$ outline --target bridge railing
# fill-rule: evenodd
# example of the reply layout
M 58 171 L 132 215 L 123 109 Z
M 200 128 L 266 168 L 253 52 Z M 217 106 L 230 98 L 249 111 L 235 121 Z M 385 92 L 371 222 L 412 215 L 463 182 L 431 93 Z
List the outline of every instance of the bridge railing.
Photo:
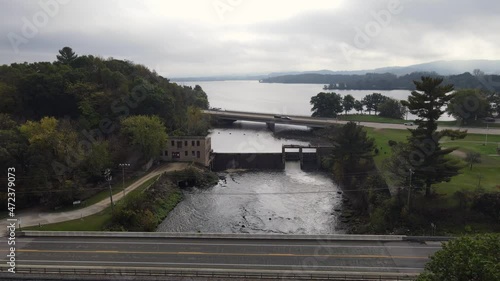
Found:
M 0 278 L 21 279 L 29 277 L 34 278 L 41 276 L 47 277 L 52 276 L 59 278 L 66 276 L 79 276 L 83 278 L 87 277 L 98 278 L 102 280 L 111 279 L 115 280 L 119 276 L 130 276 L 139 277 L 143 280 L 150 278 L 157 280 L 157 277 L 184 277 L 215 278 L 233 279 L 237 280 L 246 279 L 268 279 L 291 280 L 377 280 L 393 280 L 400 281 L 415 280 L 415 274 L 403 275 L 405 274 L 371 275 L 367 273 L 364 275 L 360 273 L 335 273 L 309 272 L 309 273 L 294 271 L 290 273 L 284 272 L 268 272 L 264 273 L 252 272 L 236 272 L 224 271 L 223 269 L 215 271 L 194 269 L 181 269 L 141 268 L 85 268 L 81 267 L 77 268 L 63 267 L 34 267 L 24 266 L 22 267 L 16 267 L 16 273 L 12 273 L 8 272 L 6 267 L 0 267 Z

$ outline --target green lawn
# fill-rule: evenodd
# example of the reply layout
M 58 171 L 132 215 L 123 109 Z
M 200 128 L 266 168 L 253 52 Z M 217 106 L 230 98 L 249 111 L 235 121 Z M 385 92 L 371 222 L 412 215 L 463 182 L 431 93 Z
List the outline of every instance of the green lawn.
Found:
M 481 177 L 481 187 L 488 191 L 500 191 L 500 157 L 496 156 L 489 156 L 496 154 L 497 142 L 500 142 L 500 136 L 488 136 L 488 145 L 484 145 L 485 136 L 469 134 L 465 139 L 453 141 L 443 137 L 443 147 L 450 147 L 457 146 L 459 151 L 466 152 L 473 151 L 481 153 L 482 163 L 474 165 L 471 171 L 468 167 L 461 170 L 462 174 L 452 178 L 451 182 L 436 184 L 435 186 L 438 194 L 448 195 L 452 195 L 459 190 L 473 190 L 477 188 Z M 374 158 L 378 168 L 382 169 L 382 162 L 392 154 L 391 150 L 388 144 L 388 140 L 401 141 L 405 141 L 410 132 L 404 130 L 365 128 L 369 136 L 375 139 L 376 146 L 379 150 L 379 154 Z
M 357 114 L 353 115 L 340 115 L 339 118 L 340 120 L 351 121 L 369 122 L 384 123 L 398 124 L 402 124 L 406 122 L 412 122 L 410 121 L 406 121 L 401 119 L 397 119 L 382 117 L 376 115 L 360 114 Z
M 38 227 L 37 226 L 24 228 L 22 229 L 26 230 L 53 231 L 102 231 L 106 225 L 111 221 L 112 215 L 111 207 L 106 208 L 106 209 L 99 213 L 79 219 L 72 220 L 64 222 L 45 225 Z M 127 197 L 131 194 L 141 192 L 148 188 L 159 176 L 157 176 L 150 179 L 133 191 L 127 194 L 126 197 Z M 114 204 L 119 204 L 123 201 L 121 200 Z
M 467 124 L 463 125 L 463 127 L 480 128 L 486 128 L 488 124 L 488 126 L 494 128 L 498 128 L 500 127 L 500 123 L 485 123 L 481 120 L 476 120 L 478 121 L 471 121 Z M 443 126 L 458 127 L 462 125 L 455 120 L 453 121 L 439 121 L 437 122 L 439 126 Z
M 71 206 L 64 207 L 56 210 L 51 210 L 49 211 L 56 212 L 62 212 L 76 210 L 90 206 L 103 200 L 107 198 L 109 198 L 109 189 L 106 189 L 102 191 L 83 201 L 82 200 L 82 204 Z M 115 194 L 120 193 L 118 192 L 123 192 L 123 184 L 121 181 L 114 184 L 112 184 L 112 193 Z M 139 177 L 136 177 L 125 180 L 125 188 L 126 188 L 133 183 L 139 179 Z

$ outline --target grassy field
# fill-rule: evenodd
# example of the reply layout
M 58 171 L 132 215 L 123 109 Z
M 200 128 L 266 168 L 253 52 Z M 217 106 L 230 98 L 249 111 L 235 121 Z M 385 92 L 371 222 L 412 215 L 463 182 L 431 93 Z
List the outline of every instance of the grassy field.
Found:
M 99 213 L 79 219 L 72 220 L 64 222 L 45 225 L 40 227 L 34 226 L 35 227 L 22 228 L 25 230 L 54 231 L 102 231 L 106 225 L 111 221 L 112 215 L 111 207 L 106 208 L 106 209 Z M 141 192 L 148 188 L 159 176 L 157 176 L 150 179 L 133 191 L 126 195 L 126 197 L 132 194 Z M 115 204 L 120 204 L 121 200 Z
M 500 143 L 500 136 L 488 136 L 488 145 L 484 145 L 485 136 L 469 134 L 465 139 L 453 141 L 444 137 L 442 141 L 443 147 L 456 147 L 463 153 L 473 151 L 481 153 L 482 163 L 474 165 L 471 171 L 467 166 L 461 170 L 461 174 L 455 177 L 449 182 L 440 183 L 435 185 L 438 194 L 447 195 L 452 195 L 459 190 L 472 190 L 477 189 L 479 182 L 481 187 L 488 191 L 500 191 L 500 156 L 496 156 L 497 143 Z M 375 157 L 375 161 L 378 167 L 382 170 L 382 162 L 392 154 L 391 150 L 388 144 L 388 140 L 401 141 L 405 141 L 410 132 L 402 130 L 366 128 L 368 135 L 375 138 L 376 146 L 379 150 L 379 154 Z M 451 157 L 459 157 L 461 156 L 455 155 Z
M 406 121 L 401 119 L 394 119 L 390 118 L 382 117 L 376 115 L 360 114 L 361 115 L 355 114 L 357 115 L 340 115 L 339 118 L 340 120 L 351 121 L 369 122 L 382 123 L 398 124 L 402 124 L 406 122 L 411 122 L 411 119 L 410 121 Z
M 71 206 L 64 207 L 56 210 L 51 210 L 52 212 L 56 212 L 56 213 L 75 210 L 81 209 L 99 202 L 107 198 L 109 198 L 109 191 L 110 190 L 106 189 L 85 200 L 80 204 L 79 205 Z M 112 194 L 116 194 L 120 192 L 123 192 L 123 184 L 121 181 L 114 184 L 112 184 Z M 134 182 L 138 180 L 139 178 L 140 177 L 136 177 L 125 180 L 125 188 L 126 188 Z

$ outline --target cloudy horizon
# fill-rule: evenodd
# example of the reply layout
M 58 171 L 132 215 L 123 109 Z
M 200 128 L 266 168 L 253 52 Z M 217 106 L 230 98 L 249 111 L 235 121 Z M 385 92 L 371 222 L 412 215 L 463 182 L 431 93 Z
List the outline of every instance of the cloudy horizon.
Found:
M 392 66 L 403 66 L 441 60 L 500 59 L 500 34 L 495 31 L 500 29 L 500 3 L 483 0 L 476 1 L 426 0 L 384 0 L 369 2 L 358 0 L 318 0 L 304 1 L 224 0 L 150 1 L 118 0 L 99 1 L 53 0 L 29 1 L 0 0 L 3 8 L 0 12 L 3 22 L 0 28 L 0 64 L 42 61 L 54 61 L 58 50 L 67 45 L 80 55 L 96 55 L 128 60 L 144 65 L 167 77 L 258 74 L 274 72 L 328 70 L 356 70 Z

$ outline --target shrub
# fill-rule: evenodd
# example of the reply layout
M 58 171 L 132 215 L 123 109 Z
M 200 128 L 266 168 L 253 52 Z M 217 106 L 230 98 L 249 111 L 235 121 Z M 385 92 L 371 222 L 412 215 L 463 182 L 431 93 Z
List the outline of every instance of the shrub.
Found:
M 500 234 L 487 234 L 461 237 L 450 241 L 443 245 L 443 249 L 435 253 L 425 267 L 425 272 L 418 277 L 417 281 L 479 281 L 500 280 Z

